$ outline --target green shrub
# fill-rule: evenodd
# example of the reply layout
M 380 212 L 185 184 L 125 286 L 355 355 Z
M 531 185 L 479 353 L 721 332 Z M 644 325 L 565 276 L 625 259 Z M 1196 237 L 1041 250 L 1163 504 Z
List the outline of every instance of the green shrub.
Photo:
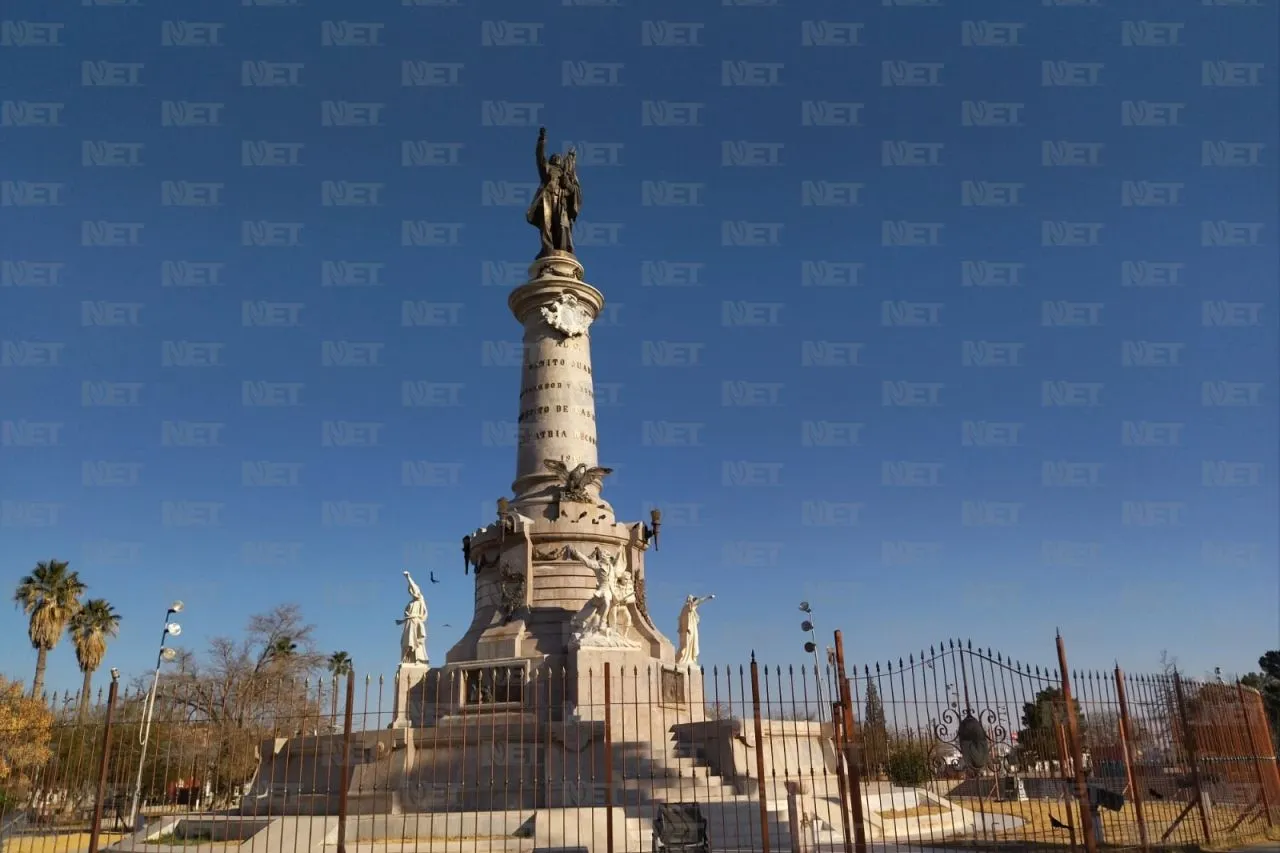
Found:
M 886 765 L 886 772 L 892 784 L 904 787 L 913 787 L 921 785 L 929 781 L 931 777 L 931 752 L 928 744 L 911 740 L 902 740 L 890 744 Z

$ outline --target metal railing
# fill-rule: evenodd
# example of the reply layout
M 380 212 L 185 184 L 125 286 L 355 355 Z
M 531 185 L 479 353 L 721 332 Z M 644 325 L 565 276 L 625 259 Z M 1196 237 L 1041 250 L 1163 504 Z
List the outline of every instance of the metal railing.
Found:
M 864 852 L 870 844 L 912 848 L 966 847 L 1155 848 L 1231 842 L 1273 826 L 1280 811 L 1280 779 L 1261 695 L 1238 684 L 1194 681 L 1174 673 L 1149 675 L 1067 670 L 1060 640 L 1057 666 L 1031 666 L 965 643 L 946 641 L 892 662 L 845 667 L 838 635 L 836 667 L 770 666 L 759 663 L 699 669 L 609 664 L 581 671 L 513 663 L 432 670 L 418 683 L 356 674 L 301 683 L 257 682 L 211 706 L 207 685 L 176 679 L 160 685 L 141 785 L 144 828 L 135 839 L 126 817 L 137 770 L 146 693 L 119 693 L 82 707 L 76 697 L 55 697 L 43 723 L 22 737 L 41 759 L 15 762 L 0 783 L 3 853 L 77 853 L 139 842 L 221 850 L 253 839 L 254 850 L 480 850 L 580 847 L 603 851 L 654 850 L 680 811 L 712 850 Z

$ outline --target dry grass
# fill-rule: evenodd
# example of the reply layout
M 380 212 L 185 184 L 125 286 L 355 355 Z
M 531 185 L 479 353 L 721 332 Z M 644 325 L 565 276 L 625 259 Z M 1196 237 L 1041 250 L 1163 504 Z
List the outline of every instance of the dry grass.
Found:
M 922 805 L 904 809 L 896 809 L 878 812 L 879 817 L 886 819 L 896 819 L 927 816 L 947 813 L 948 810 L 935 804 L 931 804 Z
M 1051 817 L 1074 826 L 1077 842 L 1082 839 L 1078 806 L 1073 802 L 1034 800 L 1023 802 L 1008 802 L 980 801 L 976 798 L 952 798 L 954 804 L 969 811 L 1011 815 L 1025 820 L 1024 825 L 1015 829 L 985 834 L 990 840 L 1011 841 L 1027 841 L 1058 844 L 1069 842 L 1070 830 L 1053 826 Z M 1141 840 L 1136 811 L 1132 802 L 1127 802 L 1120 812 L 1102 810 L 1102 818 L 1107 846 L 1139 845 Z M 1150 843 L 1156 844 L 1186 807 L 1186 803 L 1143 802 L 1143 814 Z M 1193 809 L 1164 844 L 1171 845 L 1199 845 L 1203 839 L 1198 809 Z M 1215 805 L 1210 816 L 1212 830 L 1217 835 L 1224 835 L 1244 812 L 1243 808 L 1227 805 Z M 1260 821 L 1242 824 L 1231 833 L 1233 838 L 1242 838 L 1260 830 L 1263 825 Z
M 1274 847 L 1276 843 L 1280 841 L 1280 826 L 1270 828 L 1266 828 L 1247 836 L 1233 838 L 1227 843 L 1208 845 L 1204 845 L 1202 849 L 1210 853 L 1224 853 L 1229 850 L 1247 850 L 1252 847 L 1262 846 L 1269 847 Z
M 90 833 L 79 833 L 50 834 L 42 835 L 19 835 L 10 837 L 0 848 L 0 853 L 85 853 L 89 848 Z M 99 848 L 104 848 L 126 837 L 126 834 L 102 832 L 99 837 Z

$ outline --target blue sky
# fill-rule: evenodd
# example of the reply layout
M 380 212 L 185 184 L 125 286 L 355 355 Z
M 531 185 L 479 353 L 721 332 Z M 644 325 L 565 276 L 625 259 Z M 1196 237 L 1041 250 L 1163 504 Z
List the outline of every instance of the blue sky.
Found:
M 622 518 L 640 520 L 655 503 L 667 513 L 661 549 L 648 560 L 650 607 L 670 635 L 684 594 L 716 592 L 703 617 L 703 663 L 802 662 L 796 602 L 812 600 L 820 629 L 843 628 L 851 661 L 886 660 L 956 636 L 1036 664 L 1054 662 L 1053 629 L 1062 628 L 1073 665 L 1153 669 L 1166 648 L 1194 672 L 1247 670 L 1280 640 L 1277 526 L 1276 3 L 1128 3 L 579 3 L 337 4 L 56 5 L 17 0 L 6 8 L 3 38 L 0 337 L 4 556 L 12 582 L 41 559 L 64 558 L 125 616 L 107 665 L 145 670 L 169 599 L 185 599 L 184 639 L 195 647 L 281 601 L 299 602 L 325 650 L 348 649 L 364 672 L 395 667 L 403 567 L 441 579 L 428 587 L 431 656 L 439 661 L 471 616 L 472 578 L 462 574 L 458 539 L 484 522 L 514 476 L 518 370 L 505 361 L 520 332 L 504 301 L 538 242 L 523 218 L 538 124 L 556 147 L 577 144 L 585 196 L 578 254 L 610 304 L 593 333 L 601 462 L 617 469 L 606 493 Z M 0 607 L 0 672 L 28 679 L 32 662 L 18 611 Z M 79 684 L 70 648 L 51 655 L 51 686 Z M 425 400 L 457 405 L 403 406 L 405 381 Z M 297 406 L 244 406 L 245 395 L 294 401 Z

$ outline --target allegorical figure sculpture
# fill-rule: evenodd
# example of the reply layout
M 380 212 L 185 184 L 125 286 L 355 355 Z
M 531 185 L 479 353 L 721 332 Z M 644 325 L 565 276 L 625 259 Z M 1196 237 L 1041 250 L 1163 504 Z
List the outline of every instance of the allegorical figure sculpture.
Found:
M 563 501 L 588 503 L 592 500 L 586 490 L 590 486 L 602 486 L 604 477 L 612 473 L 612 469 L 604 467 L 589 467 L 584 463 L 580 463 L 571 469 L 564 461 L 549 459 L 544 461 L 544 467 L 559 479 L 559 499 Z
M 679 623 L 680 646 L 677 656 L 677 664 L 683 666 L 696 666 L 698 662 L 699 650 L 699 627 L 700 617 L 697 609 L 707 601 L 714 599 L 715 595 L 709 595 L 701 598 L 689 595 L 680 613 Z
M 592 569 L 596 576 L 597 588 L 592 597 L 574 618 L 574 626 L 581 634 L 586 635 L 604 632 L 609 626 L 615 599 L 616 576 L 620 554 L 608 555 L 599 547 L 586 556 L 569 545 L 566 550 L 567 555 Z
M 586 556 L 569 545 L 565 552 L 567 557 L 578 561 L 592 569 L 596 576 L 597 586 L 593 595 L 573 620 L 576 641 L 599 645 L 625 647 L 631 644 L 625 634 L 631 623 L 628 607 L 636 603 L 635 579 L 631 571 L 622 561 L 623 551 L 610 554 L 598 547 Z
M 540 183 L 526 214 L 527 221 L 539 229 L 542 246 L 540 257 L 557 250 L 574 253 L 572 229 L 581 207 L 582 195 L 576 172 L 576 152 L 572 147 L 564 157 L 558 154 L 546 155 L 546 128 L 540 128 L 536 149 L 536 158 Z
M 408 571 L 403 571 L 411 598 L 404 608 L 404 618 L 395 622 L 403 627 L 401 641 L 402 663 L 415 664 L 428 664 L 426 646 L 427 635 L 426 622 L 428 615 L 427 603 L 419 587 L 412 578 Z
M 631 615 L 630 606 L 637 604 L 637 592 L 634 572 L 629 568 L 624 568 L 615 573 L 614 604 L 611 614 L 610 623 L 611 628 L 624 636 L 631 626 Z

